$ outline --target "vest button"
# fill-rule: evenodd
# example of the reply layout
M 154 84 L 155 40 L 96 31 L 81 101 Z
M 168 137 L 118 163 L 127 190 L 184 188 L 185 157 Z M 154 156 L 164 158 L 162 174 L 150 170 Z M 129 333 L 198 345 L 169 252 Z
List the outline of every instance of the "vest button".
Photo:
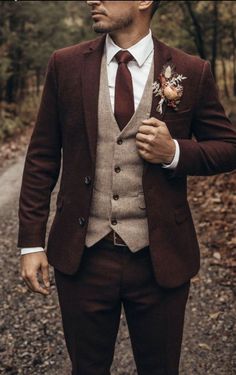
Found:
M 117 142 L 118 146 L 119 145 L 123 144 L 123 140 L 122 139 L 118 139 Z
M 121 169 L 120 167 L 115 167 L 115 169 L 114 169 L 116 173 L 118 173 L 122 170 Z
M 113 225 L 117 225 L 117 220 L 116 219 L 112 219 L 111 224 Z
M 79 217 L 79 224 L 82 228 L 85 224 L 85 218 L 83 217 Z
M 119 195 L 118 194 L 114 194 L 113 197 L 114 200 L 118 200 L 119 199 Z
M 84 181 L 86 185 L 90 185 L 91 183 L 91 177 L 90 176 L 86 176 L 84 180 Z

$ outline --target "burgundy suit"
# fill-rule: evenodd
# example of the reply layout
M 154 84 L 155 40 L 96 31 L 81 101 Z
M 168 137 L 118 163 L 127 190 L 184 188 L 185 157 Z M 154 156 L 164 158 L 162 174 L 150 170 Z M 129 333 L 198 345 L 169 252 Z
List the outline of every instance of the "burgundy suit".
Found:
M 105 37 L 82 43 L 55 51 L 50 58 L 39 112 L 28 150 L 24 169 L 20 200 L 19 216 L 20 220 L 18 247 L 45 246 L 46 225 L 49 212 L 50 196 L 59 176 L 62 148 L 63 150 L 62 175 L 60 189 L 57 199 L 57 208 L 47 244 L 47 254 L 49 262 L 57 271 L 67 275 L 76 275 L 80 267 L 84 253 L 86 230 L 89 216 L 95 170 L 98 115 L 97 116 L 100 66 Z M 154 38 L 155 79 L 157 81 L 163 66 L 168 62 L 174 64 L 178 73 L 188 78 L 183 81 L 184 93 L 177 113 L 166 105 L 161 116 L 156 110 L 159 99 L 153 96 L 151 116 L 158 118 L 166 123 L 173 138 L 178 140 L 180 148 L 180 159 L 177 168 L 173 171 L 163 169 L 161 165 L 145 162 L 143 177 L 143 185 L 149 229 L 151 263 L 153 268 L 155 280 L 160 287 L 169 288 L 177 288 L 187 283 L 199 270 L 199 248 L 187 198 L 187 175 L 210 175 L 233 170 L 236 166 L 236 134 L 219 101 L 217 91 L 208 62 L 167 46 Z M 177 374 L 171 371 L 167 374 Z

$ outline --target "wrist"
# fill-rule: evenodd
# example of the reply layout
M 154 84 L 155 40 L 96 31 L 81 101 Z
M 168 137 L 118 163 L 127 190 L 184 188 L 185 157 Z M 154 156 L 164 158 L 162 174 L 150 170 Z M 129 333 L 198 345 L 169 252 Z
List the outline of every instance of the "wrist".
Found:
M 176 147 L 175 143 L 173 139 L 171 139 L 170 142 L 170 151 L 167 156 L 165 162 L 165 164 L 171 164 L 175 156 L 176 148 Z

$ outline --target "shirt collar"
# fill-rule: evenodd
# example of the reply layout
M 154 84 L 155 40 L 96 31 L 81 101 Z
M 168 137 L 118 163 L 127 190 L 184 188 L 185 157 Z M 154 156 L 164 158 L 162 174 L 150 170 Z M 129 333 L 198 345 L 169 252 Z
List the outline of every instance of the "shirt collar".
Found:
M 152 33 L 149 29 L 149 33 L 143 38 L 138 42 L 129 48 L 127 49 L 133 56 L 140 68 L 142 66 L 150 54 L 153 50 L 154 46 L 153 44 Z M 114 57 L 117 52 L 123 49 L 116 45 L 112 39 L 109 34 L 106 35 L 105 50 L 107 58 L 107 64 L 109 65 L 111 61 Z

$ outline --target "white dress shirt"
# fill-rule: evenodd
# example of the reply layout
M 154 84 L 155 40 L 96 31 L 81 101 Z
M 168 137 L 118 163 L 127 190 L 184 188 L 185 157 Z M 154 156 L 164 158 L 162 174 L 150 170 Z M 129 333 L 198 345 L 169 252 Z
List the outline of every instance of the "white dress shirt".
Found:
M 150 29 L 148 34 L 138 42 L 134 45 L 127 49 L 132 55 L 134 58 L 134 60 L 130 61 L 127 65 L 131 73 L 133 85 L 134 102 L 135 110 L 136 110 L 141 99 L 151 66 L 154 55 L 154 47 L 151 30 Z M 105 44 L 105 52 L 107 60 L 107 66 L 109 90 L 112 108 L 114 112 L 115 85 L 115 82 L 118 64 L 115 58 L 116 53 L 122 48 L 115 44 L 111 37 L 107 33 Z M 174 140 L 176 146 L 175 155 L 173 161 L 169 164 L 162 164 L 163 168 L 167 168 L 172 169 L 176 168 L 179 160 L 179 154 L 180 152 L 178 142 Z M 21 255 L 35 252 L 44 251 L 43 247 L 32 247 L 28 248 L 21 248 Z

